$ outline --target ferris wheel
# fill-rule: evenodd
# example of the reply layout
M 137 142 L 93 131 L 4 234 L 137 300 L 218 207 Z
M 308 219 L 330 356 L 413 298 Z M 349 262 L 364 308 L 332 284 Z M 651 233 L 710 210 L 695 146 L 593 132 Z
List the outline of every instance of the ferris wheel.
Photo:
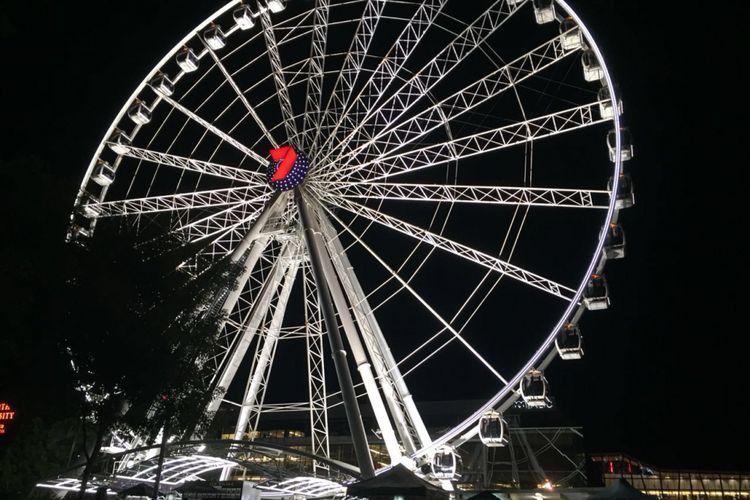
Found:
M 477 435 L 487 446 L 502 446 L 508 439 L 503 413 L 516 402 L 532 408 L 550 405 L 550 389 L 544 371 L 554 358 L 576 359 L 584 355 L 579 320 L 584 311 L 607 308 L 610 296 L 602 271 L 607 260 L 623 257 L 625 240 L 617 212 L 634 204 L 632 184 L 622 165 L 634 155 L 629 135 L 621 123 L 622 106 L 598 46 L 579 17 L 564 0 L 422 0 L 356 0 L 301 2 L 229 2 L 194 29 L 158 62 L 119 111 L 94 154 L 75 201 L 68 240 L 85 243 L 100 225 L 125 223 L 188 243 L 203 243 L 184 268 L 197 273 L 226 256 L 241 265 L 242 275 L 221 306 L 228 316 L 221 331 L 211 384 L 221 393 L 205 410 L 216 411 L 222 403 L 239 407 L 234 436 L 238 441 L 254 434 L 268 415 L 297 411 L 309 421 L 310 450 L 319 457 L 330 459 L 329 411 L 344 405 L 362 473 L 402 462 L 435 480 L 451 480 L 456 475 L 456 448 Z M 416 401 L 469 398 L 480 402 L 437 433 L 430 431 Z M 373 461 L 358 408 L 364 402 L 371 408 L 387 453 Z

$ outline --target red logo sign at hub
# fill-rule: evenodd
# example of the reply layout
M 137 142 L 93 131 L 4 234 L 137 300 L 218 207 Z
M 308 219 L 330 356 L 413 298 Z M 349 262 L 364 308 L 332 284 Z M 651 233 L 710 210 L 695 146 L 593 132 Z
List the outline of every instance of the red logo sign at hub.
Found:
M 286 191 L 294 188 L 300 184 L 304 179 L 309 169 L 309 161 L 303 153 L 297 151 L 291 146 L 285 146 L 270 150 L 271 161 L 268 166 L 267 175 L 268 181 L 271 186 L 280 191 Z

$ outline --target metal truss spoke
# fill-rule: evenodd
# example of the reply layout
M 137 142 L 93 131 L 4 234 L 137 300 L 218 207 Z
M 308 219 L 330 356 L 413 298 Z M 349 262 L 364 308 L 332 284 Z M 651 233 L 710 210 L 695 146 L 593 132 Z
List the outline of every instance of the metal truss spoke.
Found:
M 177 233 L 181 233 L 187 237 L 188 241 L 196 242 L 215 238 L 230 231 L 236 230 L 259 214 L 261 210 L 257 207 L 261 204 L 250 205 L 243 202 L 229 206 L 215 213 L 176 225 L 172 232 Z
M 256 431 L 258 425 L 269 377 L 279 338 L 281 326 L 284 318 L 288 301 L 299 267 L 299 259 L 293 257 L 291 262 L 286 263 L 288 267 L 285 274 L 284 281 L 279 290 L 276 302 L 269 310 L 271 317 L 270 323 L 264 331 L 264 337 L 256 345 L 256 351 L 242 406 L 236 425 L 234 439 L 242 440 L 249 424 L 251 431 Z
M 345 117 L 352 116 L 364 116 L 381 97 L 403 67 L 447 2 L 447 0 L 427 0 L 422 3 L 396 39 L 394 44 L 367 81 L 348 110 L 341 114 L 332 133 L 328 136 L 321 149 L 325 151 L 326 146 L 334 139 L 337 132 Z M 324 163 L 330 154 L 326 153 L 320 161 Z M 353 120 L 355 128 L 358 120 Z
M 152 87 L 155 93 L 173 107 L 209 131 L 257 162 L 264 167 L 267 165 L 267 160 L 220 129 L 195 113 L 170 97 L 156 89 Z
M 306 266 L 303 271 L 303 290 L 305 302 L 305 320 L 308 375 L 308 392 L 311 439 L 311 449 L 313 454 L 327 458 L 330 458 L 330 450 L 328 426 L 328 408 L 325 367 L 324 330 L 318 294 L 310 267 Z M 329 470 L 328 466 L 321 462 L 313 461 L 313 469 L 316 474 Z
M 334 205 L 420 241 L 495 271 L 523 283 L 569 301 L 575 296 L 575 290 L 511 264 L 491 255 L 481 252 L 437 234 L 425 230 L 396 218 L 358 204 L 342 199 L 329 199 L 328 201 Z
M 455 68 L 515 13 L 524 4 L 525 0 L 512 4 L 507 0 L 498 0 L 459 34 L 432 59 L 394 92 L 390 93 L 390 97 L 379 105 L 372 108 L 364 119 L 360 120 L 358 124 L 336 147 L 337 149 L 342 146 L 356 148 L 366 124 L 377 131 L 408 110 L 414 103 L 425 95 L 443 78 Z
M 583 190 L 550 188 L 500 187 L 457 185 L 404 184 L 389 183 L 327 183 L 331 190 L 330 196 L 352 199 L 369 199 L 436 202 L 491 204 L 526 206 L 566 207 L 608 209 L 611 193 L 606 190 Z
M 345 110 L 348 104 L 356 82 L 360 74 L 377 26 L 386 3 L 386 0 L 367 0 L 362 16 L 333 88 L 314 139 L 313 146 L 317 145 L 323 127 L 335 126 L 336 117 L 329 112 L 330 107 L 339 107 Z M 347 116 L 345 111 L 340 113 L 339 117 Z M 317 154 L 318 150 L 314 149 L 310 154 Z
M 259 195 L 257 189 L 248 187 L 231 188 L 187 193 L 183 194 L 156 196 L 132 199 L 87 204 L 86 207 L 95 212 L 97 217 L 106 217 L 135 215 L 180 210 L 197 210 L 239 203 L 251 204 L 261 202 L 271 197 L 268 193 Z
M 380 265 L 406 290 L 439 322 L 463 345 L 475 356 L 480 363 L 484 366 L 499 380 L 506 385 L 508 381 L 472 346 L 417 292 L 399 275 L 375 252 L 367 245 L 342 221 L 325 206 L 325 209 L 329 216 L 341 224 L 345 231 L 349 233 Z
M 326 45 L 330 4 L 330 0 L 317 0 L 314 10 L 314 21 L 312 33 L 311 51 L 308 63 L 307 80 L 305 103 L 305 115 L 303 121 L 303 133 L 306 142 L 305 146 L 308 151 L 316 150 L 315 139 L 315 130 L 320 120 L 322 93 L 322 87 L 324 76 L 324 65 L 326 54 Z
M 257 187 L 261 187 L 265 184 L 263 174 L 225 165 L 175 155 L 141 148 L 132 146 L 127 146 L 127 152 L 121 155 L 127 157 L 182 169 L 208 175 L 224 178 L 234 181 L 247 183 L 251 183 Z
M 483 103 L 502 94 L 517 85 L 563 59 L 578 49 L 564 48 L 560 37 L 559 35 L 493 72 L 427 108 L 403 122 L 393 126 L 398 117 L 385 124 L 380 132 L 370 139 L 370 140 L 338 158 L 338 163 L 346 164 L 349 158 L 359 156 L 369 160 L 372 154 L 370 150 L 376 141 L 385 144 L 390 148 L 399 148 L 413 142 L 439 127 L 444 126 L 447 120 L 452 120 Z
M 237 371 L 242 360 L 245 356 L 248 348 L 258 332 L 261 321 L 265 318 L 274 297 L 289 266 L 290 246 L 286 243 L 276 259 L 274 264 L 254 302 L 242 330 L 236 334 L 230 345 L 226 350 L 226 354 L 220 364 L 222 368 L 216 372 L 211 386 L 218 388 L 219 395 L 209 404 L 208 411 L 215 412 L 224 396 Z
M 508 125 L 402 153 L 389 154 L 380 158 L 340 170 L 339 175 L 350 175 L 365 168 L 367 183 L 449 162 L 456 161 L 473 156 L 576 130 L 594 125 L 609 120 L 600 117 L 597 112 L 599 103 L 598 101 Z
M 201 38 L 206 48 L 206 49 L 225 78 L 247 110 L 250 115 L 259 127 L 265 136 L 274 148 L 278 148 L 278 144 L 264 123 L 255 110 L 250 104 L 246 97 L 234 79 L 225 67 L 215 52 L 207 45 L 205 41 Z
M 294 114 L 287 85 L 285 79 L 282 64 L 269 10 L 260 9 L 260 17 L 274 82 L 276 89 L 280 107 L 288 140 L 296 142 L 297 136 L 297 128 L 294 118 Z

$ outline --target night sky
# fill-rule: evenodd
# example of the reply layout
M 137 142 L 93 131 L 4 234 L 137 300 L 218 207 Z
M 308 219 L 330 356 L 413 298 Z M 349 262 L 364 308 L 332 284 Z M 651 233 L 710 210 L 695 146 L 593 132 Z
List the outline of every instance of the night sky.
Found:
M 556 401 L 572 423 L 583 425 L 589 451 L 624 451 L 660 467 L 750 470 L 747 454 L 746 372 L 747 296 L 747 236 L 746 105 L 747 20 L 750 16 L 750 3 L 739 0 L 715 3 L 596 0 L 570 0 L 599 42 L 622 92 L 626 121 L 633 133 L 637 156 L 629 165 L 636 187 L 636 206 L 621 215 L 628 237 L 628 257 L 607 268 L 613 307 L 586 320 L 588 329 L 599 333 L 588 336 L 585 361 L 564 370 L 553 368 Z M 114 115 L 146 72 L 175 42 L 223 2 L 174 1 L 28 2 L 0 2 L 0 44 L 3 87 L 0 158 L 3 168 L 31 159 L 40 162 L 50 180 L 42 191 L 34 178 L 2 188 L 14 203 L 4 204 L 6 235 L 2 239 L 3 260 L 28 252 L 40 256 L 39 247 L 64 238 L 64 222 L 87 163 Z M 0 366 L 0 401 L 11 393 L 27 399 L 46 381 L 50 347 L 44 332 L 27 332 L 39 349 L 37 357 L 29 349 L 17 351 L 19 358 Z M 22 201 L 49 207 L 49 221 L 30 224 Z M 13 294 L 28 287 L 21 273 L 11 273 L 12 281 L 4 280 L 3 294 Z M 40 311 L 3 309 L 3 315 L 44 314 Z M 44 269 L 52 278 L 58 270 Z M 18 172 L 8 178 L 24 179 Z

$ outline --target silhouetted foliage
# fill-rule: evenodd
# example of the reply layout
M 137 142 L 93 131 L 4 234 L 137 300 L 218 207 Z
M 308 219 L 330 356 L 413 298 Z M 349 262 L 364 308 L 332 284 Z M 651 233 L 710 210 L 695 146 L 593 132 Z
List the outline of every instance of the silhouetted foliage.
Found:
M 174 240 L 163 240 L 145 252 L 135 232 L 102 227 L 85 248 L 72 246 L 71 273 L 63 314 L 66 334 L 61 345 L 70 358 L 80 395 L 81 413 L 87 427 L 94 429 L 85 449 L 87 464 L 83 477 L 86 481 L 110 430 L 137 434 L 144 444 L 154 442 L 162 428 L 167 427 L 171 435 L 188 436 L 209 417 L 203 412 L 213 394 L 209 383 L 214 371 L 209 360 L 215 352 L 216 339 L 223 316 L 221 304 L 225 291 L 234 284 L 238 267 L 227 259 L 218 262 L 199 275 L 190 274 L 181 268 L 182 258 L 196 250 L 184 247 Z

